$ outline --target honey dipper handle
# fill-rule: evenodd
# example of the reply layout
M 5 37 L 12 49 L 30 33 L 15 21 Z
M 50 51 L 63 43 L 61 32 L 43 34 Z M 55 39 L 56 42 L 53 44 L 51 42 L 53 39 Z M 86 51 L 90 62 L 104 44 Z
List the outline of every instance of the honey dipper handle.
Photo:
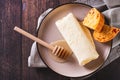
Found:
M 25 31 L 16 26 L 15 25 L 14 30 L 27 37 L 37 42 L 45 47 L 51 49 L 49 50 L 53 50 L 54 47 L 52 46 L 40 39 Z

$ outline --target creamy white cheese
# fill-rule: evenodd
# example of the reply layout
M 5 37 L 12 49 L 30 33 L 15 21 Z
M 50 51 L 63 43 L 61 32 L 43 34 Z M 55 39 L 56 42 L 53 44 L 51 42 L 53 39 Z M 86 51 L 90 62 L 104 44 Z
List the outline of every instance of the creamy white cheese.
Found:
M 95 48 L 95 46 L 93 46 L 93 44 L 86 34 L 82 27 L 72 13 L 69 13 L 69 14 L 61 19 L 56 21 L 56 24 L 58 29 L 68 44 L 71 49 L 75 55 L 80 65 L 84 65 L 95 59 L 97 59 L 99 55 L 98 54 Z

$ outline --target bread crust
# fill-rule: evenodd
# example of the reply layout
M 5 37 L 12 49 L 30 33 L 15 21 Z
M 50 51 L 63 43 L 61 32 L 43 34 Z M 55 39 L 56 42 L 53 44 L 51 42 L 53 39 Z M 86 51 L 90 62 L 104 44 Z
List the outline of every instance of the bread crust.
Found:
M 120 31 L 120 29 L 112 26 L 106 25 L 104 25 L 101 31 L 101 32 L 94 31 L 93 34 L 94 39 L 100 42 L 107 42 L 113 39 Z
M 87 27 L 92 29 L 98 32 L 100 32 L 101 31 L 105 21 L 104 18 L 103 14 L 100 13 L 96 8 L 92 8 L 88 13 L 84 19 L 83 21 L 83 25 L 87 26 Z

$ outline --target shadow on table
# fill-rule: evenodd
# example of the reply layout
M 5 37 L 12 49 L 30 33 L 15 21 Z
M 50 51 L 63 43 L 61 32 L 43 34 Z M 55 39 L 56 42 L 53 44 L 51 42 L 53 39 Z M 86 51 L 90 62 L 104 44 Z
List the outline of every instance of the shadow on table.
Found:
M 40 76 L 40 78 L 44 77 L 42 78 L 45 80 L 54 80 L 52 79 L 57 80 L 55 79 L 62 80 L 69 80 L 69 78 L 67 77 L 65 77 L 61 75 L 55 73 L 55 72 L 48 68 L 35 68 L 36 71 L 38 76 Z M 46 74 L 46 78 L 45 76 Z M 40 79 L 40 80 L 41 80 L 42 79 Z
M 120 56 L 119 58 L 115 60 L 111 63 L 105 67 L 101 70 L 99 71 L 94 75 L 87 79 L 84 80 L 120 80 Z

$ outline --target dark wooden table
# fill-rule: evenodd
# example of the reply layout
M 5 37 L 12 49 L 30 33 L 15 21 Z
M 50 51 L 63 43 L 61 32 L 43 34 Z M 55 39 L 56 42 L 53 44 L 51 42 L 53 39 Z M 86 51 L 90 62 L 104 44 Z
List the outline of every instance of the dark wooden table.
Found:
M 56 73 L 49 69 L 33 68 L 29 68 L 27 64 L 28 57 L 30 52 L 31 46 L 33 42 L 29 39 L 25 37 L 24 37 L 17 33 L 13 31 L 14 26 L 16 25 L 20 27 L 34 35 L 36 34 L 35 29 L 36 29 L 37 21 L 38 18 L 40 14 L 46 10 L 51 7 L 53 7 L 53 8 L 61 4 L 67 3 L 69 2 L 73 2 L 76 0 L 0 0 L 0 80 L 57 80 L 70 80 L 70 78 L 66 77 L 63 76 Z M 119 80 L 120 78 L 119 73 L 120 75 L 120 60 L 119 58 L 116 60 L 108 66 L 101 70 L 91 77 L 85 80 Z M 92 5 L 103 2 L 102 0 L 79 0 L 80 2 Z M 120 48 L 119 45 L 118 48 Z

